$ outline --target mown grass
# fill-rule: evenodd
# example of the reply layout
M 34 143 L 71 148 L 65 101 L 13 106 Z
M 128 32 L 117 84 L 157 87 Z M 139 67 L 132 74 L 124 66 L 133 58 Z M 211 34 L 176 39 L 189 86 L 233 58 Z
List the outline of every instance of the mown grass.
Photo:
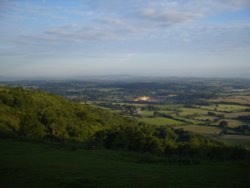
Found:
M 221 188 L 226 187 L 248 187 L 250 183 L 250 165 L 249 161 L 212 163 L 191 165 L 171 165 L 163 163 L 138 163 L 138 158 L 137 154 L 102 150 L 91 150 L 64 148 L 57 147 L 49 145 L 2 139 L 0 143 L 0 187 L 7 188 L 28 188 L 32 187 L 41 188 L 45 188 L 88 187 L 115 187 L 119 188 L 126 187 L 190 187 L 217 187 Z

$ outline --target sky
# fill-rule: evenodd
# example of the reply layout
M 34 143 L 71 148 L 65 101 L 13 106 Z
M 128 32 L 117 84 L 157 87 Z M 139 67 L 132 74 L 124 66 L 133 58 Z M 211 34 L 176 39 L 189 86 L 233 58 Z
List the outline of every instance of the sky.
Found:
M 250 0 L 125 0 L 34 0 L 30 1 L 26 0 L 0 0 L 0 77 L 37 78 L 37 77 L 64 78 L 87 76 L 110 75 L 156 76 L 201 77 L 250 77 Z

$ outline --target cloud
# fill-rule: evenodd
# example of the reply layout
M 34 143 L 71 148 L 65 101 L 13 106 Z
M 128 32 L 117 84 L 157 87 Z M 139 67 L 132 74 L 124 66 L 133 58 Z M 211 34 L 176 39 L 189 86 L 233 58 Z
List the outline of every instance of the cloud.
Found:
M 200 24 L 203 20 L 210 16 L 215 16 L 224 12 L 236 11 L 245 8 L 249 6 L 249 0 L 227 0 L 223 1 L 211 0 L 191 0 L 179 1 L 175 0 L 169 1 L 156 0 L 152 1 L 132 0 L 127 1 L 117 0 L 104 1 L 96 2 L 84 0 L 76 6 L 65 6 L 48 2 L 44 3 L 34 3 L 30 1 L 23 3 L 12 1 L 0 4 L 0 8 L 5 11 L 0 12 L 0 21 L 6 25 L 0 29 L 0 40 L 5 42 L 5 44 L 14 46 L 21 51 L 27 51 L 27 53 L 33 54 L 35 48 L 37 53 L 46 53 L 50 51 L 63 51 L 68 52 L 68 47 L 66 51 L 64 46 L 69 46 L 79 51 L 90 46 L 105 51 L 107 46 L 112 43 L 109 48 L 115 51 L 119 48 L 125 51 L 138 51 L 147 49 L 154 51 L 166 51 L 196 48 L 207 49 L 213 47 L 212 49 L 228 46 L 232 49 L 241 45 L 248 47 L 250 46 L 247 38 L 249 30 L 247 26 L 233 25 L 230 23 L 223 25 L 213 25 L 209 23 Z M 18 21 L 17 16 L 22 16 Z M 10 27 L 4 27 L 9 24 Z
M 154 22 L 157 24 L 168 26 L 174 25 L 175 24 L 188 22 L 199 18 L 201 17 L 201 14 L 193 13 L 182 12 L 174 11 L 164 11 L 166 10 L 161 11 L 154 9 L 150 8 L 152 9 L 146 9 L 142 10 L 140 14 L 142 17 L 142 18 L 147 20 L 148 21 Z
M 110 24 L 118 26 L 121 26 L 128 25 L 128 22 L 124 19 L 117 18 L 111 17 L 102 17 L 96 20 L 99 21 L 102 23 Z
M 105 30 L 101 28 L 89 26 L 79 26 L 77 27 L 68 27 L 70 28 L 61 27 L 47 30 L 44 34 L 49 37 L 59 41 L 79 42 L 91 41 L 104 40 L 115 40 L 119 38 L 119 36 L 114 32 L 110 30 Z

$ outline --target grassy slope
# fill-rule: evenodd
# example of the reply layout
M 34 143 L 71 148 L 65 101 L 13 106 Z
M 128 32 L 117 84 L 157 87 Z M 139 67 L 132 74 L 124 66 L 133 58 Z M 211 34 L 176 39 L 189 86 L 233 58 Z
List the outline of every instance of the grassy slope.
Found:
M 213 163 L 198 165 L 169 165 L 162 163 L 149 164 L 141 163 L 137 163 L 137 156 L 131 153 L 117 152 L 104 150 L 96 150 L 92 151 L 82 150 L 78 150 L 74 151 L 66 148 L 60 149 L 48 145 L 1 139 L 0 142 L 0 183 L 1 187 L 19 188 L 23 187 L 27 188 L 32 187 L 54 187 L 109 187 L 163 187 L 216 187 L 247 187 L 250 183 L 250 162 Z

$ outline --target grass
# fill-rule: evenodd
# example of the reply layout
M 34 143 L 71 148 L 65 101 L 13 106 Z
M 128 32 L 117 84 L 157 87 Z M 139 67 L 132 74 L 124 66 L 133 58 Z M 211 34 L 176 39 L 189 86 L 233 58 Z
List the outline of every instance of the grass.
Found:
M 169 115 L 171 115 L 175 113 L 175 111 L 167 110 L 160 110 L 159 113 Z
M 250 142 L 250 136 L 244 135 L 223 135 L 222 138 L 224 139 L 228 139 L 241 140 L 245 140 Z
M 236 145 L 246 147 L 248 149 L 250 149 L 250 136 L 238 135 L 224 135 L 222 136 L 221 136 L 217 138 L 218 140 L 231 145 Z
M 209 121 L 213 121 L 217 119 L 217 117 L 213 116 L 204 115 L 202 116 L 195 117 L 195 119 L 204 121 L 209 120 Z
M 178 114 L 181 116 L 197 115 L 207 115 L 208 113 L 208 111 L 203 109 L 195 108 L 180 108 L 181 112 Z
M 182 117 L 182 116 L 173 115 L 171 116 L 180 120 L 186 121 L 188 124 L 201 124 L 204 122 L 193 118 Z
M 145 116 L 153 116 L 155 111 L 151 110 L 142 110 L 141 112 L 140 110 L 140 115 Z M 174 113 L 174 111 L 162 110 L 158 111 L 156 111 L 162 114 L 164 114 L 169 115 Z
M 229 119 L 225 119 L 223 120 L 228 122 L 228 127 L 233 128 L 238 127 L 245 124 L 246 123 L 237 120 Z
M 147 106 L 147 104 L 141 103 L 133 103 L 135 102 L 131 103 L 133 102 L 129 103 L 128 101 L 128 103 L 122 102 L 115 102 L 111 104 L 116 104 L 128 106 L 142 107 Z
M 184 104 L 166 104 L 162 105 L 154 105 L 154 106 L 163 110 L 176 110 L 184 106 L 182 105 Z
M 180 125 L 184 124 L 183 122 L 175 120 L 168 118 L 160 117 L 157 117 L 153 118 L 139 118 L 139 122 L 140 121 L 150 124 L 157 125 Z
M 245 109 L 250 108 L 245 106 L 239 105 L 232 105 L 222 104 L 218 104 L 218 105 L 202 106 L 201 105 L 201 109 L 212 111 L 216 110 L 214 111 L 227 112 L 234 112 L 241 111 Z
M 181 128 L 187 131 L 193 132 L 196 133 L 205 135 L 218 134 L 221 132 L 221 129 L 220 129 L 216 127 L 207 126 L 203 125 L 187 125 L 186 126 L 182 126 L 178 127 Z
M 246 96 L 240 95 L 238 96 L 230 97 L 222 99 L 214 99 L 210 101 L 215 102 L 221 102 L 232 103 L 236 103 L 244 105 L 250 104 L 250 96 Z
M 231 113 L 226 113 L 224 114 L 225 118 L 236 118 L 240 116 L 250 116 L 250 112 L 235 112 Z
M 206 164 L 192 165 L 171 165 L 163 163 L 138 163 L 136 154 L 103 150 L 94 150 L 90 151 L 81 149 L 77 150 L 72 150 L 69 148 L 59 148 L 52 146 L 42 144 L 32 143 L 2 139 L 0 143 L 0 185 L 4 188 L 29 188 L 33 187 L 40 188 L 75 188 L 82 187 L 86 188 L 101 187 L 115 188 L 130 187 L 149 187 L 172 187 L 179 188 L 212 187 L 216 188 L 231 187 L 248 187 L 250 183 L 250 174 L 249 161 L 233 162 L 222 162 L 218 163 L 212 162 Z
M 155 113 L 153 112 L 155 111 L 144 110 L 140 111 L 140 115 L 145 116 L 151 116 Z

